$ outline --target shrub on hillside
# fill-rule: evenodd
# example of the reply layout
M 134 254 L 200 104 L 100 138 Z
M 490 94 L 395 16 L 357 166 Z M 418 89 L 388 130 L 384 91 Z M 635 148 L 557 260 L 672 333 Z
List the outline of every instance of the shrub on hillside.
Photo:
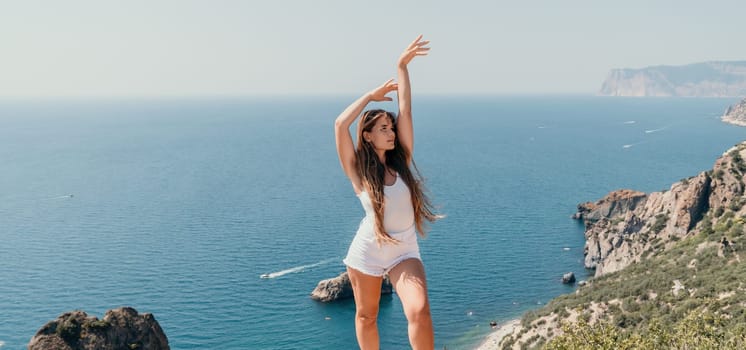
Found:
M 727 320 L 723 315 L 713 313 L 709 311 L 691 310 L 686 317 L 672 327 L 664 326 L 657 319 L 650 322 L 645 332 L 627 333 L 605 322 L 601 322 L 591 325 L 582 320 L 574 324 L 565 323 L 562 328 L 564 333 L 551 340 L 544 348 L 551 350 L 587 350 L 678 349 L 740 349 L 746 347 L 746 325 L 740 325 L 727 331 L 723 326 Z

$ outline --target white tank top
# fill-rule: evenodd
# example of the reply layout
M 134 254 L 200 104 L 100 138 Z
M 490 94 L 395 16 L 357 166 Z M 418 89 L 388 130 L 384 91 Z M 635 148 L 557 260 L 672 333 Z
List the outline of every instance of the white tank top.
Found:
M 392 186 L 384 186 L 384 228 L 389 234 L 404 231 L 410 228 L 414 225 L 414 210 L 409 189 L 398 173 L 395 182 Z M 366 213 L 366 221 L 372 224 L 375 222 L 375 213 L 369 195 L 366 191 L 362 191 L 358 196 Z

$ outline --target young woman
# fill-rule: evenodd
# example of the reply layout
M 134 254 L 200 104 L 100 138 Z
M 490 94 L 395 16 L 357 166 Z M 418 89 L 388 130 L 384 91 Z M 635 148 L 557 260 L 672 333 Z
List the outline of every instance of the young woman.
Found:
M 421 263 L 416 233 L 425 234 L 425 220 L 433 221 L 438 218 L 425 194 L 419 173 L 412 160 L 413 146 L 413 128 L 411 108 L 411 95 L 408 65 L 414 57 L 427 55 L 429 48 L 421 35 L 407 47 L 398 60 L 398 84 L 390 80 L 356 100 L 340 114 L 335 123 L 336 146 L 342 167 L 366 213 L 344 260 L 352 285 L 356 307 L 355 325 L 357 340 L 362 350 L 379 349 L 377 318 L 383 276 L 387 273 L 401 301 L 408 323 L 409 340 L 413 349 L 434 349 L 434 343 L 424 267 Z M 399 113 L 398 117 L 387 111 L 374 109 L 361 113 L 369 102 L 392 101 L 386 94 L 396 90 L 398 94 Z M 362 113 L 357 129 L 357 148 L 353 144 L 349 128 Z

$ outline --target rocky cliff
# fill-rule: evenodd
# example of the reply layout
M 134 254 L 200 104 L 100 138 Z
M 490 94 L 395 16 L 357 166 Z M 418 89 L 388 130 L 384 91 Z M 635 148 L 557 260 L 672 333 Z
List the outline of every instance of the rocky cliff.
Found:
M 645 193 L 628 190 L 614 191 L 597 202 L 580 204 L 576 216 L 584 220 L 586 241 L 585 248 L 585 268 L 595 269 L 596 276 L 620 270 L 634 262 L 639 262 L 642 258 L 656 254 L 683 238 L 698 233 L 701 229 L 715 226 L 726 211 L 732 211 L 734 216 L 739 217 L 746 214 L 743 177 L 746 172 L 746 141 L 727 151 L 715 163 L 713 169 L 673 184 L 668 191 Z M 712 211 L 706 222 L 702 221 L 709 209 Z
M 746 97 L 738 103 L 728 107 L 721 119 L 725 122 L 742 126 L 746 126 Z
M 614 191 L 598 201 L 580 204 L 574 217 L 582 219 L 585 224 L 585 265 L 596 270 L 596 276 L 570 294 L 559 296 L 540 309 L 527 312 L 519 324 L 506 335 L 483 349 L 509 349 L 540 348 L 561 337 L 560 342 L 570 340 L 575 346 L 550 345 L 555 349 L 578 348 L 623 348 L 630 349 L 687 348 L 746 349 L 746 287 L 743 282 L 746 277 L 746 266 L 742 252 L 746 250 L 746 202 L 744 178 L 746 171 L 746 141 L 728 150 L 716 160 L 713 169 L 675 183 L 666 191 L 647 193 L 629 190 Z M 681 340 L 688 345 L 672 345 L 675 341 Z M 624 347 L 610 344 L 627 344 Z
M 675 96 L 698 97 L 741 97 L 746 96 L 746 61 L 714 61 L 680 66 L 655 66 L 638 69 L 614 69 L 609 72 L 598 94 L 608 96 Z
M 107 311 L 102 320 L 88 316 L 84 311 L 76 311 L 65 313 L 44 325 L 29 342 L 28 350 L 101 350 L 136 349 L 169 350 L 167 337 L 151 313 L 140 314 L 133 308 L 124 307 Z

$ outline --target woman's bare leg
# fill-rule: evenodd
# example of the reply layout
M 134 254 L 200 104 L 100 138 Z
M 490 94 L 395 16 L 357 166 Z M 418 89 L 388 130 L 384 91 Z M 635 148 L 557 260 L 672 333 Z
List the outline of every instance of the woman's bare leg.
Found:
M 382 277 L 370 276 L 349 267 L 347 269 L 350 279 L 353 291 L 356 308 L 355 325 L 357 339 L 361 350 L 379 350 L 379 335 L 377 327 L 377 318 L 381 293 L 381 289 Z
M 434 338 L 432 322 L 427 291 L 426 279 L 424 267 L 421 261 L 413 258 L 405 260 L 397 265 L 389 272 L 389 276 L 395 289 L 397 294 L 402 302 L 405 315 L 408 321 L 408 330 L 410 343 L 413 350 L 434 350 Z

